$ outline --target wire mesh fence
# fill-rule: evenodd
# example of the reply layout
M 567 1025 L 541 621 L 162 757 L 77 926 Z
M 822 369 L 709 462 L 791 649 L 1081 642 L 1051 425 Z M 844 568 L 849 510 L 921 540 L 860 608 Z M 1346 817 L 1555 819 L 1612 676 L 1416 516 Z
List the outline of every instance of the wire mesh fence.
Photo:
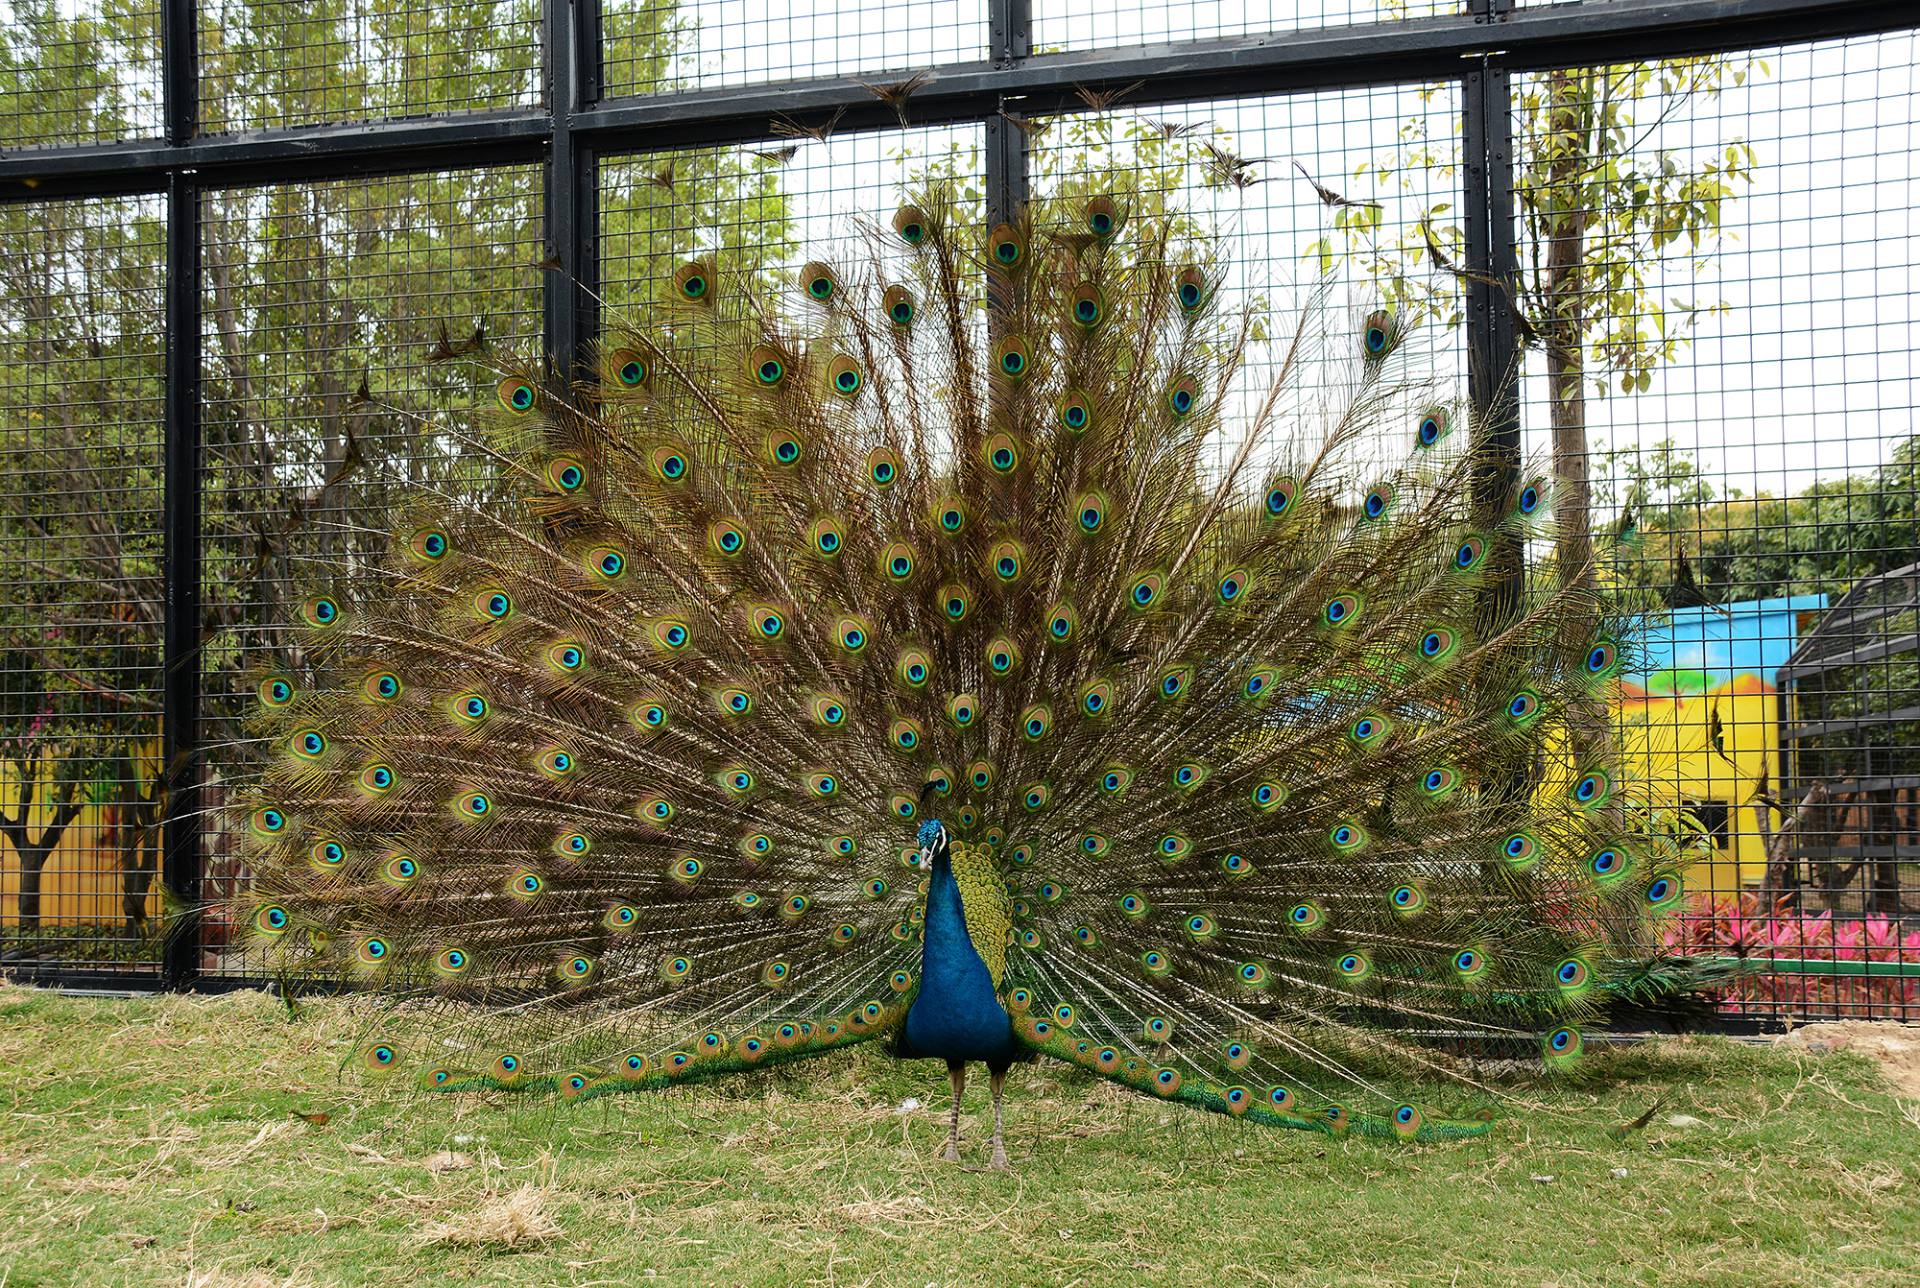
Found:
M 1717 56 L 1534 73 L 1516 86 L 1514 200 L 1521 230 L 1517 309 L 1534 337 L 1522 390 L 1528 447 L 1562 480 L 1563 545 L 1594 552 L 1603 586 L 1638 626 L 1639 655 L 1615 704 L 1625 757 L 1657 800 L 1700 826 L 1705 853 L 1673 940 L 1688 951 L 1762 960 L 1773 973 L 1739 986 L 1729 1004 L 1752 1016 L 1914 1015 L 1920 976 L 1915 797 L 1911 588 L 1916 549 L 1914 328 L 1920 231 L 1915 213 L 1916 37 L 1910 32 Z
M 159 741 L 162 592 L 159 536 L 163 239 L 159 202 L 126 197 L 0 209 L 7 252 L 0 274 L 0 447 L 9 484 L 0 512 L 5 574 L 0 621 L 0 808 L 0 961 L 29 966 L 50 961 L 151 970 L 162 907 L 157 879 L 163 799 Z
M 203 734 L 208 748 L 203 802 L 217 820 L 275 748 L 260 742 L 253 724 L 265 690 L 279 680 L 310 689 L 294 627 L 306 597 L 328 592 L 345 604 L 380 593 L 396 514 L 425 495 L 451 506 L 489 496 L 489 482 L 475 466 L 471 404 L 475 386 L 491 386 L 501 362 L 539 349 L 539 175 L 524 166 L 214 192 L 204 196 L 204 555 L 207 578 Z M 227 973 L 249 970 L 221 904 L 250 879 L 232 829 L 216 821 L 205 829 L 204 894 L 212 903 L 201 925 L 202 970 Z
M 995 93 L 908 123 L 945 79 L 1134 45 L 1239 40 L 1465 15 L 1466 6 L 1334 2 L 1281 12 L 1182 2 L 1119 8 L 1088 0 L 796 8 L 634 1 L 592 10 L 585 102 L 766 90 L 750 110 L 722 103 L 686 143 L 637 117 L 635 144 L 600 137 L 577 210 L 550 164 L 509 164 L 385 153 L 369 178 L 268 175 L 196 194 L 197 264 L 181 266 L 197 299 L 202 581 L 200 919 L 191 974 L 248 974 L 218 900 L 245 885 L 225 808 L 265 755 L 250 719 L 263 681 L 303 666 L 285 627 L 312 585 L 367 583 L 400 512 L 422 493 L 487 504 L 498 484 L 472 450 L 475 408 L 508 356 L 537 361 L 568 291 L 572 244 L 608 335 L 645 328 L 659 288 L 688 256 L 710 253 L 777 288 L 807 259 L 866 256 L 864 232 L 929 183 L 948 185 L 974 223 L 1026 190 L 1042 223 L 1100 188 L 1132 207 L 1177 210 L 1187 249 L 1217 265 L 1229 306 L 1253 309 L 1242 387 L 1261 390 L 1307 301 L 1361 314 L 1386 303 L 1417 338 L 1435 388 L 1464 400 L 1469 366 L 1503 317 L 1521 350 L 1517 377 L 1484 382 L 1474 432 L 1492 442 L 1510 397 L 1525 455 L 1555 481 L 1561 526 L 1533 555 L 1587 561 L 1610 607 L 1629 621 L 1636 654 L 1612 710 L 1634 790 L 1694 838 L 1688 909 L 1670 932 L 1677 950 L 1765 963 L 1723 1001 L 1744 1019 L 1914 1014 L 1920 988 L 1920 671 L 1913 365 L 1920 39 L 1913 31 L 1597 65 L 1504 69 L 1353 72 L 1351 88 L 1175 94 L 1151 77 L 1099 90 Z M 0 204 L 0 401 L 7 487 L 6 707 L 0 711 L 0 952 L 7 961 L 155 968 L 161 919 L 162 689 L 166 202 L 145 196 Z M 209 1 L 197 10 L 200 135 L 331 127 L 330 138 L 397 118 L 542 112 L 551 16 L 532 1 L 416 6 Z M 160 133 L 160 8 L 116 7 L 107 18 L 17 4 L 0 77 L 0 146 L 63 147 Z M 898 129 L 786 97 L 780 82 L 839 78 L 898 108 Z M 1362 446 L 1391 459 L 1409 427 L 1393 425 Z
M 157 135 L 161 132 L 161 8 L 159 0 L 129 3 L 87 0 L 72 5 L 55 0 L 9 0 L 0 7 L 0 149 L 102 142 Z

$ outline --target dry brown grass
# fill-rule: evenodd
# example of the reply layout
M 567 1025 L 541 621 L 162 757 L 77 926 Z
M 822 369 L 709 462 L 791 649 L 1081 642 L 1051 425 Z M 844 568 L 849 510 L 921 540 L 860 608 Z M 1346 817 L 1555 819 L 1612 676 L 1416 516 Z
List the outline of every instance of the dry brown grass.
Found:
M 1584 1080 L 1540 1090 L 1485 1140 L 1409 1147 L 1251 1128 L 1135 1097 L 1050 1066 L 1017 1072 L 1007 1106 L 1014 1174 L 983 1172 L 985 1094 L 968 1100 L 963 1166 L 940 1163 L 946 1108 L 944 1071 L 862 1055 L 823 1061 L 805 1072 L 575 1107 L 506 1096 L 365 1100 L 337 1075 L 366 1022 L 361 1002 L 312 1003 L 296 1021 L 265 997 L 93 1000 L 0 990 L 0 1284 L 328 1288 L 373 1283 L 582 1284 L 680 1283 L 884 1285 L 1142 1283 L 1333 1285 L 1920 1284 L 1920 1105 L 1894 1097 L 1874 1066 L 1854 1051 L 1688 1039 L 1595 1053 Z M 1658 1099 L 1663 1107 L 1644 1129 L 1609 1138 Z

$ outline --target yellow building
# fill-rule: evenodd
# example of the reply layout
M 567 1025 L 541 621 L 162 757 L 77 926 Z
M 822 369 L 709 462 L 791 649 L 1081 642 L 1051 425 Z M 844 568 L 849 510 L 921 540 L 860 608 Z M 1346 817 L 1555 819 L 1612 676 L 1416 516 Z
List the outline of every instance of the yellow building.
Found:
M 1690 891 L 1732 894 L 1765 878 L 1765 853 L 1752 803 L 1763 782 L 1777 787 L 1779 714 L 1774 676 L 1825 603 L 1825 596 L 1798 596 L 1674 611 L 1641 622 L 1630 640 L 1631 670 L 1623 680 L 1614 708 L 1626 776 L 1642 785 L 1656 804 L 1690 808 L 1713 837 L 1713 856 L 1687 874 Z

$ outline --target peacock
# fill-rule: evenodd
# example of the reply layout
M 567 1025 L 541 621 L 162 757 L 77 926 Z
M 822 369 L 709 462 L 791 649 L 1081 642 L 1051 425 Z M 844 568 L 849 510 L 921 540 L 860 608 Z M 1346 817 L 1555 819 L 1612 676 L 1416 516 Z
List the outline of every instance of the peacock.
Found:
M 1312 289 L 1296 326 L 1269 345 L 1255 309 L 1229 305 L 1223 256 L 1176 214 L 1108 195 L 1048 198 L 983 233 L 953 189 L 934 183 L 860 230 L 855 254 L 778 275 L 710 253 L 681 262 L 644 313 L 612 322 L 585 378 L 492 358 L 499 385 L 469 443 L 496 481 L 486 492 L 422 488 L 395 521 L 390 556 L 313 588 L 298 607 L 296 664 L 257 677 L 264 765 L 234 820 L 256 876 L 241 915 L 252 941 L 291 974 L 339 976 L 393 997 L 352 1062 L 431 1091 L 536 1090 L 578 1101 L 735 1075 L 865 1044 L 948 1065 L 954 1096 L 945 1157 L 956 1160 L 967 1065 L 986 1065 L 993 1101 L 992 1167 L 1005 1167 L 1001 1089 L 1012 1064 L 1046 1056 L 1152 1096 L 1263 1125 L 1426 1141 L 1479 1135 L 1488 1121 L 1402 1101 L 1371 1069 L 1445 1070 L 1429 1034 L 1467 1034 L 1568 1067 L 1610 983 L 1632 969 L 1651 915 L 1680 899 L 1682 854 L 1612 761 L 1603 707 L 1626 633 L 1604 615 L 1591 569 L 1554 566 L 1551 477 L 1490 468 L 1393 313 Z

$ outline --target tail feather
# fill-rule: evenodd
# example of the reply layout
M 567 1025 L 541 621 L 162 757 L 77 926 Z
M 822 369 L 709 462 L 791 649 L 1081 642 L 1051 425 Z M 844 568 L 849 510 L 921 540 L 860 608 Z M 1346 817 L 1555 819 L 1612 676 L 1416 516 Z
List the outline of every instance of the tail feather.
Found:
M 1470 415 L 1423 385 L 1389 314 L 1342 315 L 1318 290 L 1280 354 L 1271 390 L 1242 393 L 1253 320 L 1220 309 L 1220 263 L 1162 218 L 1094 198 L 972 235 L 950 192 L 918 194 L 859 256 L 811 261 L 780 292 L 708 255 L 676 270 L 645 321 L 615 323 L 594 384 L 561 395 L 528 370 L 504 369 L 482 455 L 499 468 L 470 495 L 427 495 L 400 517 L 390 564 L 306 601 L 303 673 L 263 681 L 263 727 L 279 749 L 248 805 L 255 933 L 288 960 L 452 1007 L 415 1009 L 422 1036 L 379 1035 L 368 1065 L 419 1064 L 433 1086 L 547 1086 L 575 1096 L 705 1077 L 863 1040 L 896 1024 L 917 989 L 923 904 L 913 826 L 931 813 L 990 857 L 1007 888 L 1013 928 L 1001 954 L 1020 1040 L 1133 1086 L 1258 1121 L 1428 1138 L 1482 1130 L 1403 1106 L 1333 1052 L 1355 1043 L 1431 1060 L 1385 1035 L 1392 1024 L 1540 1038 L 1549 1064 L 1570 1061 L 1628 946 L 1619 928 L 1677 898 L 1679 856 L 1583 732 L 1621 659 L 1582 570 L 1543 566 L 1505 619 L 1487 612 L 1492 552 L 1551 533 L 1547 488 L 1533 476 L 1493 515 L 1481 503 Z M 1385 432 L 1407 444 L 1397 468 L 1364 471 L 1357 458 Z

